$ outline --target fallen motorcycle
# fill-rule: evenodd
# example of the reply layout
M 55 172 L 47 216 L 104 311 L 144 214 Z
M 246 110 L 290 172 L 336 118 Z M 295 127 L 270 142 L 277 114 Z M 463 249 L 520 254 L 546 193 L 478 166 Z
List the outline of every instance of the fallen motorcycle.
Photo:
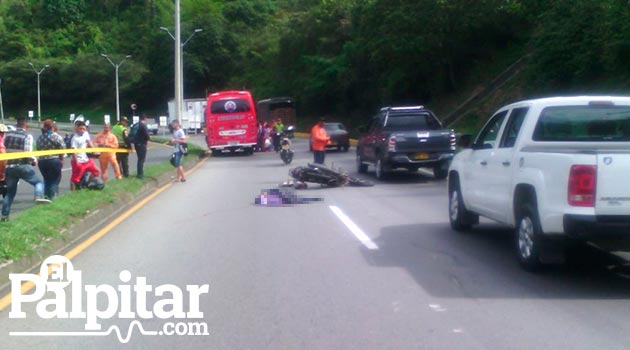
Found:
M 301 183 L 309 182 L 316 183 L 330 187 L 349 186 L 356 186 L 361 187 L 374 186 L 371 182 L 352 177 L 344 173 L 329 168 L 319 164 L 312 164 L 310 163 L 306 166 L 301 166 L 294 168 L 289 171 L 289 175 L 298 181 L 295 185 L 296 189 L 302 187 Z

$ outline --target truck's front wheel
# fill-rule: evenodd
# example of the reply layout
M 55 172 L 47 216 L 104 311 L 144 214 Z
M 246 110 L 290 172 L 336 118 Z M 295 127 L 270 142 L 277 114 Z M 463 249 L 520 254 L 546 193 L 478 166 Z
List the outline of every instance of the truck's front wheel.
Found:
M 449 219 L 451 228 L 457 231 L 464 231 L 470 229 L 472 225 L 478 222 L 478 216 L 468 211 L 464 204 L 459 183 L 458 178 L 454 176 L 449 187 Z

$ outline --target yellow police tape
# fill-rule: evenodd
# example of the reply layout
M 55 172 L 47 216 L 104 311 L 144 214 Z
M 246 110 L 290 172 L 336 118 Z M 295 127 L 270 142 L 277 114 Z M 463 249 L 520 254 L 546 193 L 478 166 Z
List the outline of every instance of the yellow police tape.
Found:
M 102 147 L 98 148 L 74 149 L 63 149 L 49 150 L 26 152 L 18 152 L 0 153 L 0 160 L 8 160 L 25 158 L 42 156 L 53 155 L 58 155 L 76 153 L 131 153 L 131 150 L 122 148 L 109 148 Z

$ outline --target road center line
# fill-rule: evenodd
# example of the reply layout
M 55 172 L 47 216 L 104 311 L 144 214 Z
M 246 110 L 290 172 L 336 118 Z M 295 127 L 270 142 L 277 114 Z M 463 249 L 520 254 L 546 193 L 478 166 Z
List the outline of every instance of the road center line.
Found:
M 353 222 L 348 216 L 344 214 L 342 210 L 336 206 L 328 206 L 331 210 L 342 222 L 361 243 L 367 248 L 371 250 L 378 250 L 378 246 Z

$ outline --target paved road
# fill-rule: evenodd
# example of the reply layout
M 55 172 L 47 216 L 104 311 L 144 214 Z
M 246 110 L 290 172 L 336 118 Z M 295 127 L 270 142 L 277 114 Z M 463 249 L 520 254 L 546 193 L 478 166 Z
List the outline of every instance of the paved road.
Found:
M 424 173 L 398 174 L 388 181 L 369 188 L 322 188 L 313 185 L 299 195 L 323 197 L 324 202 L 276 208 L 252 206 L 254 196 L 263 188 L 273 187 L 287 178 L 288 166 L 282 165 L 276 153 L 213 157 L 183 183 L 176 183 L 73 260 L 75 268 L 83 272 L 83 284 L 124 284 L 117 278 L 120 271 L 128 269 L 133 277 L 144 276 L 151 285 L 173 284 L 182 288 L 190 284 L 210 284 L 209 294 L 201 296 L 201 308 L 210 334 L 206 336 L 155 336 L 132 334 L 128 347 L 138 349 L 529 349 L 627 349 L 630 342 L 630 283 L 612 257 L 585 250 L 585 267 L 555 268 L 540 274 L 525 273 L 516 265 L 507 228 L 486 222 L 469 234 L 458 234 L 448 228 L 445 184 Z M 0 349 L 109 349 L 121 347 L 116 337 L 8 337 L 8 331 L 81 331 L 85 320 L 43 320 L 36 317 L 33 305 L 26 305 L 27 320 L 8 319 L 8 311 L 0 313 Z M 326 160 L 354 172 L 353 153 L 330 153 Z M 367 236 L 361 243 L 330 207 L 337 208 Z M 310 157 L 304 142 L 299 140 L 296 164 L 304 164 Z M 141 320 L 146 330 L 161 330 L 164 320 Z M 103 326 L 120 325 L 126 334 L 130 320 L 114 319 L 103 321 Z M 157 300 L 150 295 L 148 306 Z

